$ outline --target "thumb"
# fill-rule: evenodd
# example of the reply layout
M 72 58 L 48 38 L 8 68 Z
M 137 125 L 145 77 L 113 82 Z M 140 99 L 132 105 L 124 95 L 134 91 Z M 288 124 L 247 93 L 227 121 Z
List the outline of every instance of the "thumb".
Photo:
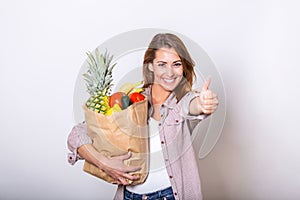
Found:
M 202 89 L 202 91 L 207 91 L 209 87 L 211 81 L 211 77 L 209 75 L 204 82 Z
M 111 158 L 119 159 L 123 161 L 129 159 L 132 155 L 132 153 L 131 152 L 127 152 L 127 153 L 120 155 L 111 156 Z

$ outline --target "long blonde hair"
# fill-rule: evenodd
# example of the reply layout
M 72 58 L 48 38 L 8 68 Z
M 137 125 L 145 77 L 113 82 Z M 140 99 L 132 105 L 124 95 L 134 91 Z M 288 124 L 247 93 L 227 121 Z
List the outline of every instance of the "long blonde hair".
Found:
M 155 35 L 149 45 L 144 55 L 143 68 L 144 87 L 148 87 L 149 85 L 153 84 L 154 80 L 154 76 L 153 72 L 149 70 L 149 64 L 153 64 L 153 61 L 155 58 L 156 51 L 162 48 L 173 48 L 177 53 L 181 60 L 183 67 L 183 78 L 179 84 L 174 90 L 178 102 L 188 91 L 191 90 L 193 82 L 196 77 L 194 70 L 194 63 L 184 44 L 179 37 L 173 34 L 169 33 L 160 33 Z

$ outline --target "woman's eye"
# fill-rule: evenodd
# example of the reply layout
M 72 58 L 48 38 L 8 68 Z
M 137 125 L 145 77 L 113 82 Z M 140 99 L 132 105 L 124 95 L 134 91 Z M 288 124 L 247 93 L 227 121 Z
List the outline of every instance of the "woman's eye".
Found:
M 167 65 L 164 63 L 158 63 L 159 68 L 160 67 L 163 67 Z
M 182 66 L 182 63 L 175 63 L 174 65 L 175 67 L 179 67 Z

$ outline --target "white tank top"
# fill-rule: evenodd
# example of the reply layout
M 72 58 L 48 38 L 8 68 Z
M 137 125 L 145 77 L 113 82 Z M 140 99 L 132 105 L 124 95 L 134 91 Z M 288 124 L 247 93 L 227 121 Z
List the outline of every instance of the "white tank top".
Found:
M 167 173 L 162 151 L 160 138 L 159 134 L 158 125 L 159 122 L 152 118 L 150 118 L 149 123 L 149 127 L 150 147 L 149 174 L 147 178 L 144 183 L 138 185 L 132 186 L 126 186 L 126 189 L 132 192 L 139 194 L 144 194 L 153 192 L 164 189 L 170 186 L 172 186 L 171 185 L 168 174 Z

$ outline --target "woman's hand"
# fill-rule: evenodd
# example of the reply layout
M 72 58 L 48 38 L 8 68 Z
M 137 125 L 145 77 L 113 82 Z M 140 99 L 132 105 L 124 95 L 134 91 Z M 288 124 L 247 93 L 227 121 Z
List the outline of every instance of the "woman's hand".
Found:
M 200 93 L 199 97 L 196 98 L 191 101 L 190 108 L 190 113 L 195 115 L 202 114 L 211 114 L 215 112 L 219 104 L 217 94 L 213 93 L 212 91 L 208 89 L 211 81 L 210 77 L 208 77 L 205 82 Z
M 96 150 L 92 144 L 86 144 L 78 148 L 78 152 L 80 156 L 84 158 L 84 159 L 97 166 L 97 167 L 105 172 L 114 179 L 117 184 L 127 185 L 131 184 L 132 181 L 137 180 L 140 178 L 137 176 L 130 175 L 129 172 L 132 172 L 137 171 L 141 169 L 141 167 L 131 166 L 127 166 L 124 164 L 124 160 L 126 160 L 130 158 L 132 153 L 128 153 L 123 155 L 111 157 L 106 157 L 102 155 Z
M 129 151 L 128 153 L 120 156 L 116 156 L 103 159 L 102 162 L 101 169 L 107 173 L 109 175 L 115 180 L 117 184 L 128 185 L 129 185 L 133 182 L 131 181 L 138 180 L 139 178 L 139 176 L 134 176 L 127 173 L 137 171 L 141 169 L 141 167 L 133 166 L 128 166 L 124 165 L 124 160 L 126 160 L 130 158 L 131 157 L 131 153 Z

